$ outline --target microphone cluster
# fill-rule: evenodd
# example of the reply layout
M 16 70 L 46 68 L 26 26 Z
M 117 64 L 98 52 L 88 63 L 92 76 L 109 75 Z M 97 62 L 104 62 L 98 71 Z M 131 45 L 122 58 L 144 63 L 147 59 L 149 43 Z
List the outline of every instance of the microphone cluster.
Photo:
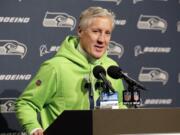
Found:
M 123 73 L 122 69 L 120 67 L 112 65 L 113 66 L 108 67 L 107 72 L 108 75 L 114 79 L 121 79 L 125 80 L 125 81 L 128 85 L 128 89 L 123 91 L 123 100 L 124 104 L 128 104 L 135 105 L 140 104 L 140 94 L 139 90 L 146 90 L 146 88 L 141 84 L 136 81 Z M 116 92 L 115 91 L 111 84 L 109 80 L 107 80 L 106 75 L 106 71 L 102 66 L 98 65 L 99 66 L 94 67 L 93 72 L 94 76 L 98 79 L 102 80 L 104 82 L 108 89 L 112 91 L 112 92 Z
M 115 65 L 108 67 L 107 71 L 108 75 L 114 79 L 123 79 L 130 85 L 135 86 L 140 89 L 145 90 L 147 89 L 141 84 L 136 81 L 123 73 L 121 68 L 117 66 L 113 66 Z M 94 67 L 93 72 L 94 76 L 98 79 L 100 79 L 104 81 L 107 86 L 108 84 L 109 89 L 110 88 L 113 92 L 114 90 L 111 85 L 109 81 L 106 78 L 106 72 L 104 68 L 102 66 L 98 65 L 99 66 Z
M 93 72 L 94 76 L 98 79 L 102 80 L 105 84 L 107 88 L 111 90 L 112 92 L 116 92 L 115 91 L 111 84 L 109 80 L 106 79 L 106 73 L 105 69 L 101 66 L 97 65 L 99 66 L 94 67 Z

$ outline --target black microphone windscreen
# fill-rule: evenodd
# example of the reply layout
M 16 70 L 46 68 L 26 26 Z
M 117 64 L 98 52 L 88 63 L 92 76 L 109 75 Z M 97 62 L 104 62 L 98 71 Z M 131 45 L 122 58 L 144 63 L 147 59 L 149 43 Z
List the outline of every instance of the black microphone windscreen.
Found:
M 94 67 L 93 69 L 93 73 L 94 75 L 97 79 L 101 79 L 101 75 L 99 74 L 104 74 L 102 75 L 106 76 L 106 72 L 104 68 L 103 67 L 98 65 L 99 66 Z
M 118 79 L 122 77 L 121 74 L 121 69 L 117 66 L 111 65 L 113 66 L 110 66 L 107 70 L 108 75 L 113 78 L 116 79 Z

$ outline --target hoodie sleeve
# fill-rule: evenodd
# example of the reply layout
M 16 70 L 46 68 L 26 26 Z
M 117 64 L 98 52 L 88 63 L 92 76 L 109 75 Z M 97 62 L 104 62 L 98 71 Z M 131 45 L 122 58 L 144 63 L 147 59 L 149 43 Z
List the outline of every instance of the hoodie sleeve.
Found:
M 52 98 L 51 97 L 55 94 L 56 90 L 56 73 L 54 68 L 49 64 L 46 63 L 42 65 L 40 69 L 36 75 L 21 95 L 17 100 L 15 105 L 16 109 L 16 115 L 19 121 L 23 128 L 24 129 L 29 133 L 34 129 L 37 128 L 41 128 L 41 126 L 38 121 L 37 118 L 37 112 L 40 112 L 44 105 L 48 104 Z

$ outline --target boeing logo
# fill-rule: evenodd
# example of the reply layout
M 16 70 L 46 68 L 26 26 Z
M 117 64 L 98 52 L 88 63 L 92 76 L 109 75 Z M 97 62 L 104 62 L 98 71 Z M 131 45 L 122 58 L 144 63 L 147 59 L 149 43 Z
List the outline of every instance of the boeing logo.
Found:
M 126 25 L 127 21 L 124 19 L 120 19 L 122 20 L 115 20 L 115 25 L 119 25 L 123 26 Z
M 46 27 L 59 27 L 66 28 L 70 28 L 71 32 L 75 27 L 76 25 L 76 21 L 75 17 L 69 15 L 69 14 L 62 12 L 46 12 L 43 22 L 43 26 Z
M 133 4 L 135 4 L 139 2 L 146 1 L 144 0 L 133 0 Z M 167 2 L 169 0 L 151 0 L 154 1 L 158 1 Z
M 135 56 L 137 56 L 141 54 L 150 53 L 170 53 L 171 49 L 171 47 L 145 47 L 142 49 L 140 45 L 136 45 L 138 46 L 135 46 L 134 51 Z
M 29 23 L 30 19 L 30 17 L 6 17 L 0 16 L 0 23 Z
M 146 99 L 144 102 L 145 105 L 168 105 L 172 104 L 173 100 L 171 99 Z
M 15 80 L 30 80 L 32 75 L 30 74 L 0 74 L 0 80 L 2 81 L 3 80 L 7 81 L 12 80 L 10 81 Z
M 45 55 L 46 54 L 52 53 L 53 52 L 57 52 L 60 47 L 61 46 L 51 46 L 48 51 L 47 45 L 43 44 L 44 45 L 41 45 L 39 49 L 40 53 L 40 55 L 41 57 Z

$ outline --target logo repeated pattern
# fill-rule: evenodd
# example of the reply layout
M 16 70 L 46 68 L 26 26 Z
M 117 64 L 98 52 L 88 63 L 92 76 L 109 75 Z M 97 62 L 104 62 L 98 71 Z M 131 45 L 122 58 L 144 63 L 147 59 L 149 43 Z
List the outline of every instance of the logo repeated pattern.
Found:
M 128 75 L 132 75 L 134 79 L 146 86 L 149 91 L 141 93 L 141 97 L 142 105 L 139 107 L 180 107 L 180 101 L 178 101 L 180 93 L 179 89 L 180 85 L 180 72 L 178 58 L 180 58 L 179 49 L 180 51 L 180 34 L 180 0 L 176 0 L 172 1 L 168 0 L 106 0 L 74 1 L 56 0 L 51 3 L 50 0 L 41 0 L 37 3 L 32 1 L 18 0 L 14 1 L 10 0 L 3 0 L 3 4 L 0 4 L 0 59 L 1 66 L 0 71 L 0 115 L 9 115 L 14 114 L 14 105 L 17 95 L 4 95 L 3 93 L 10 89 L 14 89 L 22 92 L 27 84 L 33 77 L 43 61 L 48 59 L 55 55 L 64 39 L 68 35 L 72 35 L 76 34 L 78 17 L 79 17 L 80 11 L 84 10 L 87 6 L 92 6 L 96 5 L 108 8 L 116 14 L 115 27 L 107 52 L 108 55 L 116 61 L 124 69 L 125 69 Z M 11 118 L 5 118 L 9 126 L 11 127 L 12 120 Z M 15 134 L 10 131 L 2 134 Z M 72 7 L 69 6 L 69 2 L 73 3 Z M 22 132 L 18 132 L 17 134 L 25 134 Z M 41 6 L 37 6 L 40 1 Z M 38 87 L 41 83 L 37 82 Z M 22 131 L 20 127 L 18 131 Z
M 66 13 L 58 12 L 46 12 L 43 22 L 43 26 L 46 27 L 66 27 L 71 29 L 72 30 L 75 28 L 76 24 L 76 19 L 72 16 L 71 16 Z
M 167 28 L 167 22 L 163 19 L 157 16 L 147 15 L 140 15 L 137 25 L 138 30 L 139 29 L 150 30 L 158 30 L 162 32 L 162 33 L 166 33 L 165 32 Z
M 165 84 L 166 86 L 166 84 L 168 80 L 168 74 L 167 72 L 162 70 L 163 69 L 158 68 L 144 67 L 142 67 L 139 74 L 139 81 L 152 82 L 162 82 L 164 86 Z
M 26 45 L 17 41 L 13 40 L 0 40 L 0 55 L 20 55 L 22 60 L 22 57 L 23 59 L 26 54 L 27 50 L 27 49 Z

